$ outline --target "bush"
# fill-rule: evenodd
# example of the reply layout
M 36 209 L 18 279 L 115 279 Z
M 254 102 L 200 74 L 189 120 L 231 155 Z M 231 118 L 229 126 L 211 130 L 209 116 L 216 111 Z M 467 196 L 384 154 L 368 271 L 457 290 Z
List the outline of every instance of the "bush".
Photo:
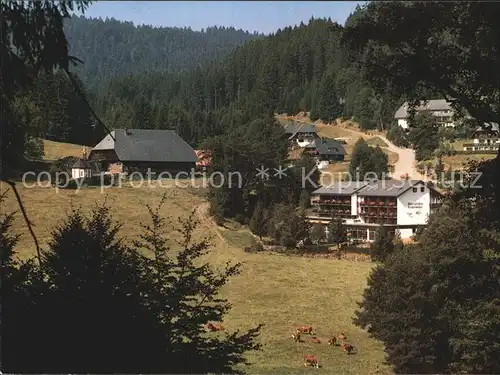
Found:
M 263 247 L 262 243 L 254 239 L 252 239 L 252 244 L 244 248 L 244 251 L 248 253 L 255 253 L 264 251 L 264 247 Z
M 57 160 L 52 163 L 49 170 L 50 173 L 60 172 L 64 172 L 71 173 L 71 169 L 72 167 L 79 159 L 78 157 L 70 156 L 66 157 L 64 157 Z

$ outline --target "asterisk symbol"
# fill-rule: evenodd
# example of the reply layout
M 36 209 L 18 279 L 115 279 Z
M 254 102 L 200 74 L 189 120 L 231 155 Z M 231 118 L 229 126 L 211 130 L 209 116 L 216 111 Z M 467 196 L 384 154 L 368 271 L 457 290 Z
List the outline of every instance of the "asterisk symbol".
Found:
M 262 179 L 268 179 L 269 177 L 269 172 L 268 174 L 269 168 L 264 168 L 266 167 L 262 166 L 261 167 L 256 169 L 258 173 L 257 172 L 256 176 L 261 178 Z
M 286 172 L 285 174 L 286 169 L 283 169 L 281 165 L 280 164 L 279 168 L 275 168 L 273 169 L 277 172 L 274 175 L 274 176 L 279 178 L 280 180 L 282 177 L 286 177 Z

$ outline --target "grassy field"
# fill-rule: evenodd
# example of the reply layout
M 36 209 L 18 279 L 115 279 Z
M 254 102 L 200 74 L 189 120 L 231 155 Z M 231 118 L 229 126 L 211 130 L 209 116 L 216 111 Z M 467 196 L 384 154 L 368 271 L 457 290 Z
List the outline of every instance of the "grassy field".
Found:
M 226 261 L 243 262 L 243 274 L 232 279 L 222 292 L 234 306 L 223 325 L 229 330 L 247 329 L 260 323 L 265 323 L 260 339 L 264 350 L 247 355 L 253 365 L 246 370 L 251 374 L 304 374 L 302 355 L 315 354 L 323 368 L 306 370 L 324 374 L 383 374 L 391 372 L 383 363 L 384 354 L 382 345 L 368 337 L 367 333 L 352 325 L 351 320 L 366 283 L 367 276 L 372 266 L 370 263 L 296 257 L 268 253 L 256 254 L 245 253 L 242 249 L 251 237 L 246 227 L 222 229 L 216 227 L 200 212 L 201 222 L 197 236 L 211 235 L 214 246 L 207 259 L 215 266 L 222 266 Z M 145 204 L 156 205 L 165 191 L 168 197 L 161 213 L 174 218 L 187 217 L 193 209 L 204 206 L 205 200 L 199 189 L 174 187 L 161 189 L 158 185 L 154 187 L 134 188 L 130 187 L 110 188 L 101 193 L 99 188 L 89 188 L 81 191 L 61 190 L 57 193 L 53 188 L 19 188 L 22 197 L 42 246 L 46 246 L 51 230 L 63 220 L 72 205 L 87 211 L 96 203 L 106 202 L 111 207 L 115 219 L 123 223 L 121 234 L 127 240 L 132 240 L 140 230 L 139 224 L 147 222 L 148 216 Z M 296 326 L 311 324 L 323 342 L 319 344 L 305 343 L 295 344 L 290 337 Z M 26 257 L 34 253 L 32 242 L 25 230 L 23 221 L 18 213 L 13 230 L 22 236 L 17 247 L 20 257 Z M 358 347 L 358 354 L 347 356 L 337 347 L 331 347 L 326 344 L 327 338 L 341 331 L 345 331 L 349 342 Z M 2 213 L 11 212 L 18 209 L 12 193 L 8 191 L 7 200 L 2 207 Z M 176 239 L 178 235 L 172 231 L 170 240 Z M 3 184 L 2 191 L 7 187 Z
M 69 156 L 82 157 L 83 146 L 79 145 L 66 143 L 47 140 L 43 140 L 45 156 L 44 157 L 45 160 L 55 160 L 64 157 Z
M 454 170 L 462 170 L 465 164 L 470 160 L 475 161 L 490 160 L 495 158 L 497 154 L 461 154 L 463 155 L 445 156 L 442 159 L 446 169 L 450 167 Z

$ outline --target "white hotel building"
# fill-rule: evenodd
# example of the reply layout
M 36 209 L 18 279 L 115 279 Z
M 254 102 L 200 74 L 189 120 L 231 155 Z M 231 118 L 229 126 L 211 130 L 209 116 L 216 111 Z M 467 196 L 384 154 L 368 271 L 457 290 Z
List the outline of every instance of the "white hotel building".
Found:
M 430 185 L 420 180 L 383 180 L 370 182 L 361 181 L 345 182 L 340 182 L 332 186 L 320 188 L 312 193 L 311 200 L 313 214 L 308 216 L 309 221 L 315 223 L 321 223 L 326 225 L 331 221 L 332 217 L 341 218 L 351 234 L 352 239 L 370 242 L 374 240 L 375 233 L 380 224 L 387 226 L 390 232 L 399 232 L 402 239 L 407 239 L 414 235 L 417 229 L 426 225 L 429 215 L 441 205 L 443 196 Z

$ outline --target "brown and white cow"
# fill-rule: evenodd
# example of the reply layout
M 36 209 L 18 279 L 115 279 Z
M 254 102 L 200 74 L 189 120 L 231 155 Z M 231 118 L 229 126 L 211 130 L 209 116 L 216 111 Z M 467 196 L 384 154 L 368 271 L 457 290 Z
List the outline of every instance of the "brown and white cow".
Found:
M 317 360 L 316 356 L 312 355 L 304 355 L 304 366 L 307 367 L 312 367 L 319 368 L 319 364 Z

